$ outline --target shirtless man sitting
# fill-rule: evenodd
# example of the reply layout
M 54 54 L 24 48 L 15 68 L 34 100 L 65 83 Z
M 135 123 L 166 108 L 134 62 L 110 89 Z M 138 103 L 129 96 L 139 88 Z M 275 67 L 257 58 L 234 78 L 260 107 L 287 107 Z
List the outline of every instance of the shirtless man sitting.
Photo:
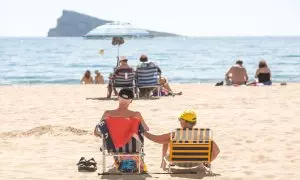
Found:
M 242 85 L 247 83 L 248 79 L 247 71 L 246 70 L 243 66 L 243 61 L 239 60 L 237 60 L 235 65 L 233 65 L 225 75 L 226 85 Z

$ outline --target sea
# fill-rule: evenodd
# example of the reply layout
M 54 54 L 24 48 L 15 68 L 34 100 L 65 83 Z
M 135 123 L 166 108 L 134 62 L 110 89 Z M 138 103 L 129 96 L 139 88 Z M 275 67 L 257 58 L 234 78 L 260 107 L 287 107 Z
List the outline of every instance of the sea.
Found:
M 215 83 L 223 80 L 228 69 L 239 59 L 243 61 L 249 77 L 253 80 L 260 60 L 266 60 L 271 70 L 273 82 L 300 82 L 300 37 L 170 37 L 143 39 L 125 39 L 125 43 L 119 47 L 113 46 L 110 39 L 102 40 L 88 40 L 81 38 L 48 38 L 44 37 L 28 38 L 8 38 L 2 37 L 0 40 L 0 85 L 30 84 L 79 84 L 83 75 L 86 70 L 90 70 L 93 74 L 95 70 L 99 70 L 107 82 L 109 73 L 111 73 L 117 62 L 118 51 L 120 56 L 127 56 L 129 65 L 135 67 L 138 63 L 141 54 L 146 54 L 150 60 L 158 64 L 162 71 L 162 75 L 166 77 L 170 83 Z

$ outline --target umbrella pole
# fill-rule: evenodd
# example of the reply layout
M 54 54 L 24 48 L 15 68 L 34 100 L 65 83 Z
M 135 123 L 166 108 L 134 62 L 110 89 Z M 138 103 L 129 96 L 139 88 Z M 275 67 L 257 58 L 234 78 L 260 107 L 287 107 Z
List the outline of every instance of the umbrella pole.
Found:
M 118 45 L 118 51 L 117 62 L 116 69 L 118 67 L 119 63 L 119 49 L 120 45 Z

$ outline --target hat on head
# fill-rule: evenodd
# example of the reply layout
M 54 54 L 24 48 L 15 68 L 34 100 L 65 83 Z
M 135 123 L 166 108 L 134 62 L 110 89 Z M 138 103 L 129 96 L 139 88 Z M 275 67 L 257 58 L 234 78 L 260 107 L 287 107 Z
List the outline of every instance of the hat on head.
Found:
M 125 57 L 127 56 L 120 56 L 119 59 L 119 61 L 127 61 L 129 60 Z
M 133 99 L 134 98 L 134 94 L 132 90 L 127 88 L 123 89 L 121 89 L 118 95 L 120 97 L 124 99 Z
M 180 114 L 178 118 L 186 121 L 189 122 L 193 123 L 197 121 L 197 117 L 196 113 L 192 110 L 186 110 L 184 111 Z
M 95 74 L 98 74 L 100 72 L 97 70 L 95 70 Z

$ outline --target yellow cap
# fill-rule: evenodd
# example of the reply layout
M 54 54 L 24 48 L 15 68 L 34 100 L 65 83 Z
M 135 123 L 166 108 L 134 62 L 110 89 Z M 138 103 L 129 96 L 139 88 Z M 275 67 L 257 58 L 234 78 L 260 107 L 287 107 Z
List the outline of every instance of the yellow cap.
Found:
M 180 114 L 178 118 L 189 122 L 196 122 L 197 118 L 197 117 L 196 113 L 192 110 L 186 110 L 184 111 Z

